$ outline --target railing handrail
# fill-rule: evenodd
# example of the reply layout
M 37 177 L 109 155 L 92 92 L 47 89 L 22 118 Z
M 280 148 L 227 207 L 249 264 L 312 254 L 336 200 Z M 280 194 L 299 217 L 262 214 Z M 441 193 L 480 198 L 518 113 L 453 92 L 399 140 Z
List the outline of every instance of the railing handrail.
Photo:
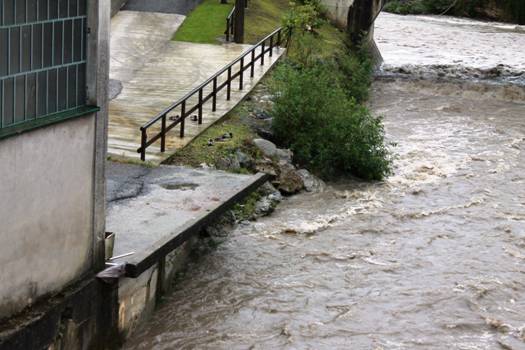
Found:
M 230 21 L 233 16 L 235 12 L 236 8 L 236 6 L 233 6 L 233 7 L 228 16 L 227 17 L 228 21 L 229 19 Z
M 148 128 L 163 118 L 167 114 L 179 106 L 185 101 L 197 93 L 206 86 L 236 64 L 240 62 L 244 58 L 250 54 L 265 43 L 269 39 L 279 32 L 282 31 L 282 27 L 279 27 L 239 56 L 239 57 L 221 69 L 205 81 L 194 88 L 189 92 L 161 112 L 157 114 L 157 116 L 141 126 L 140 129 L 142 131 Z

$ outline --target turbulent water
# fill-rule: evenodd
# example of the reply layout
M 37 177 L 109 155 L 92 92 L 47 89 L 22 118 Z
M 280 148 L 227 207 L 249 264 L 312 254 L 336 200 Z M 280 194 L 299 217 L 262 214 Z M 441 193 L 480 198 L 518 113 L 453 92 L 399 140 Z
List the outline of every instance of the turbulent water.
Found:
M 525 33 L 519 28 L 504 28 L 500 25 L 429 17 L 405 17 L 381 15 L 376 34 L 385 62 L 384 74 L 375 81 L 371 104 L 374 111 L 384 116 L 388 139 L 396 143 L 395 174 L 383 183 L 365 183 L 349 180 L 331 184 L 323 193 L 298 195 L 286 200 L 272 216 L 238 227 L 216 250 L 194 262 L 165 303 L 150 322 L 136 332 L 127 344 L 127 349 L 525 349 L 525 92 L 518 79 L 503 80 L 484 76 L 485 84 L 470 72 L 474 70 L 495 68 L 502 63 L 514 78 L 525 69 L 523 52 Z M 446 44 L 453 41 L 457 50 L 447 49 Z M 437 65 L 448 66 L 450 71 L 442 72 Z M 484 55 L 488 58 L 482 63 L 477 55 Z M 483 41 L 488 32 L 491 43 Z

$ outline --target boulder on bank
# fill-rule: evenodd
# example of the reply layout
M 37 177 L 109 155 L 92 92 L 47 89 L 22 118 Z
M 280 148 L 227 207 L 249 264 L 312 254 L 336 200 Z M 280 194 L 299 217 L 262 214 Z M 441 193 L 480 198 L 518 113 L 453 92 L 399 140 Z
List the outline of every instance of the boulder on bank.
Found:
M 282 200 L 282 196 L 278 190 L 274 186 L 267 182 L 259 190 L 264 196 L 256 203 L 255 208 L 255 214 L 257 217 L 266 216 L 272 213 L 276 207 Z
M 277 146 L 273 143 L 267 140 L 258 138 L 253 140 L 254 145 L 261 151 L 264 156 L 271 158 L 275 156 L 276 156 L 277 150 Z
M 263 139 L 254 139 L 253 142 L 256 147 L 263 153 L 263 155 L 269 158 L 282 160 L 290 163 L 292 162 L 293 154 L 291 150 L 287 149 L 280 149 L 273 143 L 267 140 Z
M 275 182 L 278 188 L 281 192 L 286 195 L 291 195 L 297 193 L 303 189 L 304 185 L 303 181 L 296 168 L 291 164 L 284 161 L 280 161 L 278 167 L 278 176 Z

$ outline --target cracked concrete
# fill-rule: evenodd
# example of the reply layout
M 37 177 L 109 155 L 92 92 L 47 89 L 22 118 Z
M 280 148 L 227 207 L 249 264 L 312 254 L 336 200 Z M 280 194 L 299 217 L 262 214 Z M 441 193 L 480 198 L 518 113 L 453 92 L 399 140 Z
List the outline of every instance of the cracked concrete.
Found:
M 171 235 L 176 235 L 181 228 L 192 220 L 212 210 L 252 184 L 257 176 L 253 175 L 238 175 L 215 170 L 195 169 L 171 166 L 162 166 L 155 168 L 146 168 L 136 165 L 108 162 L 107 169 L 107 230 L 116 234 L 114 256 L 130 252 L 139 252 L 149 248 L 160 240 Z

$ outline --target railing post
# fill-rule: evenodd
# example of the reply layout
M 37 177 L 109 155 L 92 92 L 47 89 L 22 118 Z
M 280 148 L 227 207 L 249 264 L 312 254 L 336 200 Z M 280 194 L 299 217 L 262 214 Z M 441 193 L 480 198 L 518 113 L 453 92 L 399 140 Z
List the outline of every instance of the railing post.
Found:
M 181 124 L 180 131 L 180 137 L 182 138 L 184 137 L 185 125 L 186 104 L 186 100 L 183 100 L 181 106 L 181 119 L 180 126 Z
M 161 152 L 165 152 L 166 131 L 166 115 L 165 113 L 162 117 L 161 124 Z
M 272 57 L 273 55 L 273 34 L 270 38 L 270 46 L 269 57 Z
M 229 101 L 231 98 L 231 80 L 232 72 L 231 65 L 228 69 L 227 84 L 227 100 Z
M 216 107 L 217 89 L 217 78 L 216 76 L 213 80 L 213 89 L 212 106 L 212 112 L 214 112 L 216 111 Z
M 277 40 L 277 44 L 279 50 L 281 46 L 281 29 L 279 29 L 277 35 L 278 35 Z
M 244 66 L 244 57 L 242 57 L 240 61 L 240 67 L 239 84 L 239 90 L 243 90 L 243 86 Z
M 265 49 L 265 41 L 262 42 L 261 61 L 261 65 L 264 65 Z
M 199 101 L 198 118 L 198 124 L 202 124 L 203 105 L 203 91 L 202 87 L 199 91 Z
M 141 128 L 141 155 L 140 159 L 143 161 L 145 161 L 146 149 L 147 136 L 147 132 L 145 128 Z
M 251 68 L 251 72 L 250 74 L 252 78 L 254 77 L 255 61 L 255 49 L 252 49 L 251 54 L 251 65 L 250 70 Z
M 229 42 L 230 40 L 230 19 L 229 16 L 226 20 L 226 34 L 225 32 L 226 36 L 226 41 Z

